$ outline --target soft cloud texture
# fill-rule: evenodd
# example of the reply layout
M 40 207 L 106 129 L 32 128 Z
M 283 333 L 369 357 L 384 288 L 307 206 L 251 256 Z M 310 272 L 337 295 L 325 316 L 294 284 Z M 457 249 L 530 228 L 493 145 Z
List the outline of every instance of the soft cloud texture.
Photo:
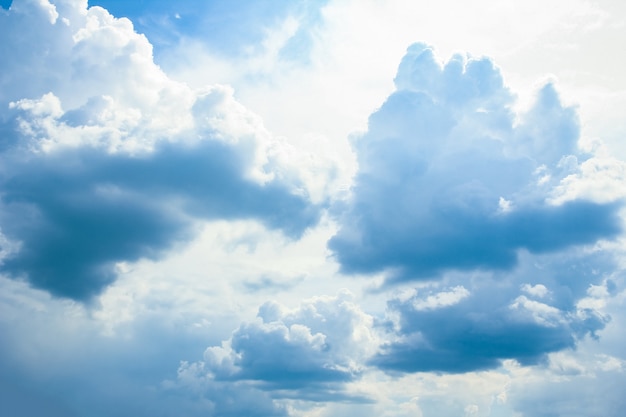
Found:
M 540 0 L 512 3 L 478 0 L 472 3 L 350 0 L 253 2 L 97 2 L 78 0 L 15 0 L 10 10 L 0 10 L 1 57 L 0 114 L 0 414 L 15 416 L 186 416 L 403 417 L 621 415 L 624 377 L 624 245 L 622 232 L 625 165 L 615 145 L 621 131 L 619 98 L 624 86 L 619 56 L 625 23 L 623 7 L 608 1 L 558 0 L 549 8 Z M 446 59 L 441 61 L 426 44 L 408 45 L 418 39 L 428 39 Z M 534 88 L 529 87 L 554 69 L 556 76 Z M 460 49 L 491 58 L 453 53 Z M 602 143 L 606 131 L 614 144 Z
M 511 108 L 515 98 L 504 85 L 500 73 L 488 59 L 466 59 L 457 55 L 443 65 L 437 61 L 431 48 L 420 43 L 410 47 L 399 68 L 395 81 L 397 89 L 370 118 L 368 131 L 354 141 L 359 167 L 348 209 L 339 215 L 341 228 L 328 244 L 346 273 L 390 271 L 390 280 L 401 281 L 431 278 L 447 270 L 509 270 L 517 264 L 517 252 L 522 249 L 535 253 L 551 252 L 616 236 L 622 230 L 617 214 L 618 204 L 602 203 L 579 199 L 554 204 L 549 201 L 554 187 L 577 168 L 578 162 L 589 158 L 577 150 L 578 122 L 574 109 L 562 106 L 552 84 L 540 89 L 534 107 L 517 119 Z
M 182 1 L 174 3 L 161 0 L 152 1 L 149 9 L 134 3 L 104 0 L 90 1 L 90 5 L 102 6 L 115 16 L 130 18 L 136 26 L 138 32 L 145 33 L 156 47 L 157 54 L 173 44 L 196 44 L 217 55 L 249 58 L 259 51 L 270 46 L 271 41 L 259 42 L 277 27 L 281 27 L 285 22 L 289 22 L 289 35 L 276 54 L 285 57 L 296 55 L 300 57 L 307 57 L 310 33 L 299 26 L 316 20 L 326 1 L 308 2 L 298 2 L 279 0 L 271 2 L 245 1 L 238 3 L 237 13 L 232 13 L 230 5 L 213 1 L 204 2 Z
M 453 288 L 441 290 L 426 287 L 407 297 L 392 299 L 389 303 L 389 308 L 396 318 L 393 325 L 397 339 L 382 346 L 382 350 L 372 359 L 372 363 L 386 371 L 421 372 L 435 371 L 456 373 L 498 368 L 505 359 L 514 359 L 522 365 L 533 365 L 545 362 L 549 353 L 574 348 L 587 337 L 596 338 L 598 332 L 604 328 L 611 318 L 594 304 L 582 302 L 594 286 L 603 287 L 615 285 L 610 279 L 597 273 L 597 269 L 605 269 L 610 263 L 603 254 L 588 255 L 577 253 L 563 257 L 549 255 L 538 257 L 527 255 L 523 256 L 522 266 L 513 273 L 480 274 L 476 276 L 462 274 L 448 277 L 449 282 L 465 283 L 470 289 L 458 285 Z M 543 284 L 530 285 L 529 280 Z
M 533 107 L 519 116 L 513 111 L 514 99 L 491 60 L 455 56 L 443 65 L 436 60 L 432 49 L 422 44 L 412 45 L 401 63 L 395 81 L 397 89 L 370 118 L 368 131 L 353 141 L 360 165 L 346 210 L 339 212 L 340 230 L 328 243 L 345 273 L 385 273 L 387 283 L 424 282 L 410 298 L 405 296 L 389 301 L 390 338 L 369 363 L 387 371 L 456 373 L 498 368 L 504 360 L 513 359 L 524 366 L 544 363 L 549 353 L 575 348 L 580 340 L 603 329 L 609 318 L 593 308 L 582 307 L 579 303 L 591 286 L 601 284 L 616 266 L 610 255 L 599 249 L 590 249 L 598 240 L 616 238 L 621 231 L 620 192 L 599 200 L 584 194 L 563 197 L 563 188 L 570 188 L 582 162 L 596 158 L 578 148 L 579 127 L 575 109 L 563 106 L 552 83 L 540 89 Z
M 335 297 L 320 297 L 305 301 L 297 309 L 289 310 L 275 302 L 268 302 L 260 307 L 258 315 L 260 321 L 242 324 L 222 346 L 209 347 L 204 353 L 204 361 L 193 365 L 202 369 L 215 381 L 249 381 L 261 389 L 270 391 L 273 396 L 320 401 L 346 400 L 352 397 L 344 391 L 343 385 L 356 379 L 363 370 L 363 360 L 374 350 L 376 341 L 372 330 L 373 318 L 363 312 L 354 304 L 352 295 L 346 290 Z M 356 397 L 352 400 L 362 401 Z
M 294 238 L 318 221 L 319 209 L 311 204 L 303 187 L 296 182 L 287 182 L 278 170 L 273 172 L 268 134 L 253 116 L 234 101 L 228 88 L 216 87 L 195 91 L 168 79 L 151 60 L 151 49 L 145 38 L 136 34 L 128 21 L 115 19 L 102 9 L 74 7 L 68 10 L 69 18 L 60 18 L 56 7 L 46 2 L 32 6 L 39 14 L 29 14 L 19 2 L 3 18 L 11 22 L 4 30 L 23 31 L 25 27 L 37 27 L 38 45 L 54 42 L 55 53 L 39 55 L 20 54 L 18 42 L 5 46 L 16 59 L 8 63 L 44 70 L 41 74 L 29 74 L 27 83 L 22 72 L 6 68 L 9 77 L 3 78 L 4 88 L 6 131 L 2 178 L 3 198 L 2 231 L 17 249 L 4 261 L 3 270 L 15 276 L 25 275 L 32 284 L 58 295 L 83 300 L 98 294 L 115 279 L 115 263 L 156 257 L 193 237 L 194 222 L 201 219 L 255 219 Z M 31 99 L 47 87 L 53 91 Z M 78 106 L 64 110 L 64 102 Z M 66 11 L 69 5 L 61 4 L 60 11 Z M 78 76 L 63 79 L 74 71 Z M 20 90 L 13 86 L 27 86 Z

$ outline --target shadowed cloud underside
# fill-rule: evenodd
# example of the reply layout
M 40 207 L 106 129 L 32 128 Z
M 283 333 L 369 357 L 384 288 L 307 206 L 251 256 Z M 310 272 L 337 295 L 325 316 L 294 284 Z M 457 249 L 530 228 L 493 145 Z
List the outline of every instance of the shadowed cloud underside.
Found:
M 430 48 L 420 43 L 410 47 L 400 66 L 395 80 L 397 89 L 370 118 L 367 132 L 353 141 L 359 165 L 347 210 L 338 213 L 340 230 L 328 243 L 345 273 L 371 273 L 390 270 L 388 282 L 430 279 L 447 270 L 509 270 L 516 266 L 519 249 L 542 254 L 615 237 L 621 232 L 618 203 L 599 203 L 580 199 L 554 204 L 556 185 L 587 158 L 576 146 L 579 134 L 578 119 L 573 109 L 562 106 L 551 83 L 541 89 L 533 107 L 517 121 L 512 109 L 514 97 L 504 85 L 498 69 L 486 58 L 476 59 L 456 56 L 443 65 L 437 62 Z

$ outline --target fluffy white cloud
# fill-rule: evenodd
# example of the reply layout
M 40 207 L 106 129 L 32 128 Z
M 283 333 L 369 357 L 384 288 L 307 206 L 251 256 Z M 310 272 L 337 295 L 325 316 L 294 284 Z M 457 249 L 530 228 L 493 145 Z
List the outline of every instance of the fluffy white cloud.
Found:
M 267 302 L 260 307 L 258 315 L 259 321 L 242 324 L 222 346 L 211 346 L 205 351 L 204 360 L 193 365 L 203 370 L 214 381 L 248 381 L 258 388 L 272 392 L 273 396 L 319 401 L 348 400 L 359 401 L 359 397 L 345 391 L 344 384 L 356 379 L 364 370 L 365 359 L 372 354 L 378 343 L 372 329 L 374 319 L 362 311 L 353 301 L 353 295 L 344 290 L 336 297 L 319 297 L 305 301 L 296 309 L 290 310 L 275 302 Z
M 370 118 L 368 130 L 354 141 L 359 167 L 347 209 L 338 213 L 339 231 L 328 243 L 345 273 L 385 273 L 387 285 L 431 281 L 431 293 L 421 294 L 430 284 L 421 284 L 415 295 L 389 301 L 392 329 L 389 339 L 370 363 L 388 371 L 421 372 L 429 371 L 462 372 L 499 367 L 504 359 L 514 359 L 525 365 L 542 363 L 548 353 L 573 348 L 587 335 L 595 336 L 609 320 L 587 296 L 586 291 L 599 285 L 617 266 L 611 252 L 592 248 L 599 240 L 616 238 L 622 232 L 619 193 L 600 199 L 585 194 L 554 200 L 560 188 L 572 189 L 573 177 L 584 163 L 597 157 L 579 148 L 579 124 L 574 108 L 563 106 L 552 83 L 540 88 L 534 105 L 525 114 L 514 113 L 514 96 L 504 84 L 498 69 L 486 58 L 477 59 L 455 56 L 446 63 L 438 62 L 431 48 L 419 43 L 409 47 L 395 78 L 396 90 Z
M 0 414 L 187 416 L 409 416 L 616 415 L 623 407 L 618 387 L 623 381 L 623 243 L 612 239 L 620 234 L 624 168 L 617 154 L 589 137 L 589 100 L 577 110 L 572 79 L 603 68 L 595 53 L 580 53 L 581 40 L 598 36 L 597 26 L 619 27 L 619 14 L 607 13 L 609 2 L 560 1 L 562 7 L 546 8 L 540 0 L 505 6 L 487 0 L 464 5 L 444 1 L 425 12 L 421 2 L 332 0 L 328 2 L 250 2 L 236 14 L 228 4 L 152 3 L 149 12 L 125 2 L 141 19 L 132 23 L 79 0 L 15 0 L 11 11 L 0 10 L 0 56 L 12 58 L 0 62 L 0 258 L 0 333 L 7 336 L 0 348 Z M 494 56 L 502 71 L 489 59 L 457 55 L 440 62 L 429 47 L 414 45 L 402 61 L 393 93 L 393 71 L 410 41 L 428 39 L 447 55 L 458 48 Z M 172 27 L 179 31 L 157 41 L 157 57 L 167 72 L 154 63 L 151 43 L 136 31 L 155 21 L 165 9 L 169 14 L 148 37 Z M 528 81 L 554 64 L 560 80 L 536 88 L 533 104 L 527 106 Z M 366 132 L 351 137 L 359 164 L 351 200 L 340 201 L 357 166 L 347 138 L 373 112 Z M 612 96 L 595 91 L 593 108 L 607 107 L 605 120 L 615 120 Z M 571 53 L 544 41 L 559 27 Z M 334 199 L 333 218 L 321 216 L 324 203 Z M 607 78 L 619 68 L 611 54 L 612 70 L 596 72 Z M 614 36 L 601 46 L 617 45 L 625 36 Z M 205 42 L 188 38 L 199 33 L 213 37 Z M 216 81 L 235 81 L 235 88 L 212 84 Z M 240 103 L 252 104 L 263 120 Z M 277 140 L 264 126 L 287 137 Z M 170 41 L 184 39 L 174 52 Z M 514 93 L 509 83 L 524 87 Z
M 399 67 L 395 80 L 396 90 L 369 119 L 368 131 L 354 141 L 359 167 L 348 208 L 339 215 L 340 231 L 328 243 L 346 273 L 389 271 L 389 280 L 398 281 L 429 279 L 447 270 L 509 270 L 516 266 L 518 250 L 527 250 L 534 253 L 552 252 L 617 236 L 622 231 L 615 197 L 608 202 L 595 202 L 582 197 L 556 203 L 551 197 L 563 180 L 569 177 L 588 156 L 578 149 L 579 128 L 575 110 L 562 105 L 553 86 L 549 83 L 539 91 L 535 105 L 526 113 L 518 116 L 513 112 L 514 96 L 505 86 L 499 72 L 489 59 L 466 59 L 458 55 L 445 63 L 438 62 L 431 48 L 420 43 L 409 48 Z
M 21 245 L 4 263 L 3 270 L 15 276 L 25 275 L 30 282 L 55 294 L 83 300 L 97 294 L 115 279 L 114 263 L 159 257 L 176 243 L 194 238 L 194 222 L 199 219 L 253 219 L 295 238 L 318 221 L 320 208 L 311 203 L 306 189 L 293 169 L 281 164 L 280 144 L 272 140 L 259 119 L 234 100 L 231 88 L 216 86 L 193 90 L 183 84 L 170 80 L 152 60 L 150 43 L 125 19 L 116 19 L 101 8 L 87 8 L 83 2 L 18 2 L 1 18 L 8 23 L 2 27 L 7 39 L 15 40 L 3 44 L 12 59 L 4 62 L 3 92 L 0 101 L 5 126 L 2 181 L 3 209 L 0 227 L 9 240 Z M 24 51 L 19 41 L 36 44 L 38 51 Z M 7 34 L 29 32 L 26 38 L 12 38 Z M 31 68 L 40 72 L 26 74 L 16 68 Z M 52 9 L 61 17 L 46 19 Z

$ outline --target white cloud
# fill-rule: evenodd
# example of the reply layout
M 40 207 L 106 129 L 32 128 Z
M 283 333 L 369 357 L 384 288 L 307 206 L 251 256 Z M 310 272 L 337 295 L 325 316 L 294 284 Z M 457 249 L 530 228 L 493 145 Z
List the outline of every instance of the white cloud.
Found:
M 516 298 L 510 306 L 511 309 L 524 311 L 530 314 L 536 323 L 550 327 L 555 326 L 564 321 L 564 319 L 560 310 L 547 304 L 532 300 L 530 300 L 525 296 L 522 295 Z
M 582 162 L 573 172 L 563 179 L 559 185 L 554 191 L 552 200 L 558 203 L 565 201 L 581 198 L 586 198 L 594 201 L 603 202 L 608 202 L 623 199 L 626 195 L 623 185 L 626 178 L 626 165 L 623 161 L 609 155 L 601 154 Z
M 470 292 L 462 286 L 457 286 L 448 291 L 444 291 L 430 295 L 423 299 L 416 298 L 413 302 L 413 307 L 417 310 L 430 310 L 453 305 L 459 302 L 470 295 Z
M 346 291 L 334 297 L 318 297 L 305 301 L 296 309 L 290 310 L 274 302 L 267 302 L 260 307 L 258 315 L 261 321 L 242 324 L 222 346 L 209 346 L 205 352 L 203 361 L 194 366 L 199 366 L 215 381 L 247 381 L 258 388 L 272 392 L 274 396 L 319 401 L 348 400 L 354 396 L 353 401 L 361 401 L 354 394 L 345 391 L 345 384 L 355 380 L 364 371 L 363 362 L 376 349 L 377 341 L 372 329 L 373 319 L 352 302 L 353 295 Z
M 488 58 L 474 59 L 456 55 L 446 62 L 439 62 L 431 46 L 415 44 L 408 48 L 395 77 L 396 89 L 369 119 L 368 130 L 354 140 L 358 169 L 347 205 L 338 215 L 339 231 L 328 243 L 345 273 L 388 272 L 388 282 L 429 280 L 448 270 L 510 270 L 516 267 L 520 249 L 536 253 L 552 252 L 616 237 L 622 228 L 618 212 L 620 203 L 587 201 L 583 196 L 556 204 L 551 198 L 554 192 L 587 156 L 578 148 L 579 126 L 575 108 L 563 106 L 553 84 L 547 84 L 538 91 L 535 104 L 518 118 L 512 111 L 515 96 L 504 84 L 501 73 Z M 508 210 L 501 209 L 505 199 Z
M 521 287 L 522 291 L 523 291 L 532 296 L 542 298 L 549 294 L 549 290 L 542 284 L 530 285 L 532 284 L 525 284 Z
M 0 11 L 0 56 L 13 57 L 0 63 L 0 120 L 3 197 L 0 254 L 5 262 L 25 248 L 51 254 L 59 247 L 66 268 L 96 245 L 41 244 L 56 231 L 76 237 L 98 222 L 80 222 L 95 212 L 104 227 L 94 232 L 105 249 L 132 243 L 142 248 L 104 259 L 110 274 L 91 284 L 100 292 L 88 306 L 56 298 L 20 279 L 0 278 L 0 328 L 10 342 L 0 347 L 0 402 L 28 415 L 26 402 L 42 404 L 50 415 L 163 415 L 426 416 L 565 415 L 613 415 L 622 408 L 624 295 L 620 263 L 621 243 L 584 239 L 590 246 L 558 244 L 545 251 L 531 244 L 512 246 L 513 263 L 494 266 L 490 259 L 478 267 L 459 264 L 438 270 L 438 278 L 363 291 L 397 271 L 397 265 L 371 276 L 343 276 L 324 244 L 338 229 L 328 218 L 303 234 L 302 205 L 283 212 L 286 202 L 321 203 L 346 195 L 357 167 L 348 137 L 358 146 L 368 118 L 393 90 L 392 78 L 408 44 L 424 38 L 441 52 L 429 77 L 447 62 L 460 66 L 471 80 L 454 86 L 476 91 L 501 77 L 505 83 L 466 108 L 446 107 L 456 124 L 446 145 L 425 143 L 375 153 L 360 169 L 405 191 L 406 207 L 388 198 L 362 198 L 365 218 L 396 204 L 399 213 L 369 237 L 379 248 L 409 221 L 433 208 L 419 203 L 427 190 L 444 189 L 455 168 L 460 175 L 437 209 L 455 209 L 470 216 L 488 213 L 498 220 L 524 212 L 529 201 L 558 210 L 542 224 L 531 214 L 515 238 L 525 240 L 525 229 L 554 231 L 550 223 L 563 220 L 561 208 L 582 198 L 600 206 L 623 198 L 623 164 L 615 146 L 620 135 L 623 80 L 613 51 L 622 50 L 621 7 L 604 1 L 497 3 L 485 0 L 473 4 L 330 0 L 311 21 L 309 15 L 287 14 L 265 28 L 263 40 L 233 54 L 210 54 L 200 40 L 185 52 L 159 51 L 160 67 L 153 62 L 151 42 L 134 30 L 131 22 L 77 0 L 15 0 L 11 12 Z M 240 211 L 245 203 L 225 203 L 243 183 L 266 208 L 256 215 Z M 402 187 L 417 180 L 421 166 L 415 155 L 442 156 L 437 173 L 414 189 Z M 375 369 L 380 352 L 424 361 Z M 208 191 L 198 175 L 174 175 L 187 168 L 226 187 Z M 544 89 L 530 87 L 549 70 L 559 79 Z M 484 248 L 486 229 L 478 229 L 466 248 Z M 198 168 L 240 162 L 228 175 Z M 595 228 L 605 212 L 580 218 L 580 225 Z M 255 188 L 280 184 L 284 193 L 254 194 Z M 287 53 L 305 30 L 305 40 L 298 57 Z M 299 372 L 311 376 L 306 385 L 286 382 Z M 612 138 L 606 149 L 592 142 L 603 132 Z M 418 86 L 441 101 L 442 82 L 436 91 Z M 399 137 L 416 130 L 396 123 Z M 216 211 L 201 211 L 205 204 L 227 205 Z M 359 236 L 362 223 L 342 235 Z M 413 90 L 419 83 L 411 75 L 404 82 Z M 188 57 L 176 67 L 167 57 Z M 56 219 L 49 230 L 39 216 Z M 452 56 L 458 50 L 471 51 L 475 56 Z M 571 237 L 577 228 L 555 228 Z M 334 214 L 346 211 L 346 205 L 336 204 Z M 529 163 L 508 166 L 516 157 Z M 135 161 L 154 168 L 136 170 Z M 369 128 L 381 127 L 374 114 Z M 391 254 L 406 264 L 410 256 Z M 446 230 L 462 230 L 453 221 Z M 531 106 L 531 92 L 540 91 Z
M 307 184 L 300 179 L 300 168 L 281 158 L 281 143 L 270 136 L 259 118 L 235 100 L 231 87 L 215 86 L 194 89 L 170 79 L 152 60 L 152 47 L 145 37 L 136 33 L 128 19 L 116 19 L 100 7 L 87 8 L 85 3 L 65 3 L 58 9 L 72 24 L 41 22 L 37 10 L 47 7 L 45 1 L 0 16 L 9 23 L 3 31 L 38 28 L 28 34 L 42 51 L 34 54 L 21 51 L 19 42 L 7 43 L 13 60 L 3 63 L 8 75 L 1 80 L 6 89 L 0 101 L 9 99 L 3 112 L 8 135 L 2 159 L 6 167 L 2 178 L 4 198 L 2 228 L 7 237 L 27 248 L 6 259 L 3 269 L 14 276 L 23 275 L 33 284 L 50 290 L 55 294 L 83 300 L 98 294 L 115 279 L 114 263 L 159 258 L 176 243 L 193 239 L 192 221 L 217 218 L 238 219 L 265 217 L 264 226 L 281 229 L 294 238 L 318 221 L 321 208 L 310 201 Z M 14 70 L 14 66 L 37 69 L 24 80 L 24 72 Z M 54 255 L 57 251 L 74 252 L 72 260 Z M 288 231 L 280 226 L 287 217 L 295 222 Z M 309 220 L 299 223 L 296 206 Z M 320 166 L 320 171 L 331 171 L 333 166 Z M 29 221 L 16 221 L 27 213 Z

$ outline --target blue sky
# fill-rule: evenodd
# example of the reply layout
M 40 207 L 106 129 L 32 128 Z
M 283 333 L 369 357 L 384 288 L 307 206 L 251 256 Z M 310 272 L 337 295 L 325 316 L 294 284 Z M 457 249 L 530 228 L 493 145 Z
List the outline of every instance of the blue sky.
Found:
M 420 416 L 545 417 L 559 415 L 617 415 L 625 406 L 621 389 L 626 381 L 625 247 L 626 149 L 624 56 L 626 8 L 610 0 L 507 3 L 493 0 L 432 2 L 351 0 L 202 2 L 39 0 L 1 2 L 0 99 L 0 414 L 18 417 L 132 416 Z

